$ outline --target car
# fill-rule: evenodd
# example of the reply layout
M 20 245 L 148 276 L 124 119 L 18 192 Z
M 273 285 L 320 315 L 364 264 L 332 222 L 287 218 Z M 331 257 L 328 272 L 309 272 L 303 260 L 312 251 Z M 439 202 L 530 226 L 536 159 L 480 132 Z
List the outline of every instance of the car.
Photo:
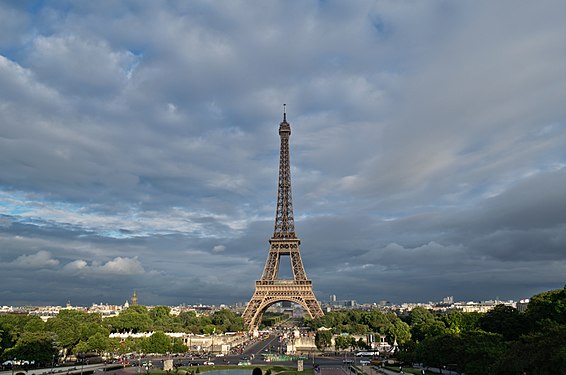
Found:
M 362 365 L 370 365 L 371 361 L 370 363 L 370 360 L 361 360 L 358 362 Z
M 215 365 L 214 362 L 210 361 L 205 361 L 204 363 L 205 367 L 207 365 L 213 366 Z

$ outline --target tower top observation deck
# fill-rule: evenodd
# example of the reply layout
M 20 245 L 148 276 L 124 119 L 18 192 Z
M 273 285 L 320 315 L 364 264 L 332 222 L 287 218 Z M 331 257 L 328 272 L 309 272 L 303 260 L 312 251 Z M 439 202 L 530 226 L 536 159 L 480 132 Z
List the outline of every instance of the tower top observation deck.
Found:
M 289 239 L 296 238 L 295 232 L 293 208 L 292 202 L 291 181 L 290 159 L 289 148 L 289 138 L 291 133 L 291 129 L 290 125 L 287 121 L 286 114 L 286 104 L 284 104 L 283 119 L 279 127 L 279 133 L 281 142 L 280 151 L 280 159 L 278 185 L 277 204 L 274 230 L 273 239 Z

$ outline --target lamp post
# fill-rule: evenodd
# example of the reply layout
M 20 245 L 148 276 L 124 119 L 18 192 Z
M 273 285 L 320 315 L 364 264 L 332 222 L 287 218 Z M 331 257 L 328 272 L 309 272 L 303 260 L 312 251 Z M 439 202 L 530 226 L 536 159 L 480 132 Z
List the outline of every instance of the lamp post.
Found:
M 315 352 L 313 348 L 312 355 L 312 364 L 314 368 L 315 360 Z

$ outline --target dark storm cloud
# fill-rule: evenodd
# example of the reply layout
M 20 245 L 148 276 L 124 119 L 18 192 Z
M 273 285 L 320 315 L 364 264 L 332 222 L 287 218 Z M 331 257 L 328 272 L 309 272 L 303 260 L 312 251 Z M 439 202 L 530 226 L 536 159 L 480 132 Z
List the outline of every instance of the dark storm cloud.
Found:
M 382 1 L 362 3 L 275 2 L 256 4 L 234 1 L 219 7 L 207 2 L 16 2 L 0 4 L 0 284 L 10 286 L 0 291 L 0 304 L 122 302 L 136 289 L 144 303 L 228 303 L 248 300 L 265 264 L 275 211 L 279 147 L 277 128 L 285 102 L 292 128 L 291 155 L 295 215 L 304 263 L 319 298 L 335 293 L 342 299 L 408 301 L 424 301 L 454 295 L 457 299 L 518 298 L 563 285 L 566 268 L 565 168 L 566 164 L 566 71 L 564 4 L 555 0 L 536 4 L 508 2 L 410 2 Z

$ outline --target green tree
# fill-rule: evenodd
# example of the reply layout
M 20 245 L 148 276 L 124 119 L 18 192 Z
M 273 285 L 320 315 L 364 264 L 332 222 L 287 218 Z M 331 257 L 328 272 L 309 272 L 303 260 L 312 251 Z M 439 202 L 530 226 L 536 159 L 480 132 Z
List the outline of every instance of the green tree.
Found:
M 22 333 L 13 347 L 7 349 L 3 354 L 3 359 L 7 359 L 16 358 L 20 360 L 35 361 L 38 365 L 47 366 L 51 365 L 52 361 L 57 359 L 58 353 L 58 349 L 55 343 L 54 335 L 46 332 L 26 332 Z
M 435 316 L 427 309 L 421 306 L 414 307 L 409 313 L 409 326 L 413 326 L 432 323 L 436 320 Z
M 418 362 L 416 355 L 416 351 L 417 345 L 413 340 L 409 340 L 403 344 L 398 347 L 399 350 L 396 354 L 398 360 L 403 363 L 413 363 Z
M 339 351 L 340 350 L 346 349 L 350 347 L 349 341 L 348 338 L 350 336 L 340 335 L 336 337 L 335 338 L 335 349 Z
M 171 311 L 170 307 L 166 306 L 157 306 L 150 310 L 149 311 L 149 316 L 152 321 L 152 327 L 154 330 L 158 330 L 166 332 L 173 332 L 175 325 L 175 321 L 174 317 L 170 315 L 170 311 Z
M 411 310 L 409 313 L 408 319 L 411 331 L 411 337 L 415 342 L 419 342 L 428 337 L 430 337 L 442 335 L 448 332 L 445 323 L 432 314 L 431 312 L 423 307 L 419 306 Z
M 95 352 L 98 354 L 102 354 L 108 351 L 111 347 L 111 341 L 107 333 L 106 335 L 100 332 L 98 332 L 93 335 L 89 337 L 87 342 L 88 350 Z
M 157 331 L 150 336 L 147 341 L 145 349 L 146 353 L 158 353 L 163 354 L 171 351 L 172 345 L 172 339 L 163 332 L 161 331 Z
M 335 348 L 338 350 L 342 350 L 354 348 L 356 344 L 356 339 L 352 336 L 343 334 L 338 336 L 335 339 Z
M 102 317 L 98 314 L 90 314 L 82 311 L 72 310 L 61 310 L 57 316 L 50 319 L 46 322 L 45 327 L 46 331 L 53 332 L 56 336 L 58 344 L 67 351 L 71 351 L 81 340 L 86 342 L 89 337 L 99 332 L 108 336 L 109 331 L 102 326 Z
M 396 340 L 399 345 L 404 344 L 411 340 L 411 331 L 409 325 L 398 318 L 395 314 L 391 314 L 389 318 L 390 324 L 386 326 L 382 333 L 386 335 L 386 340 L 392 344 Z
M 359 338 L 356 342 L 356 348 L 363 350 L 368 349 L 369 347 L 367 343 L 361 338 Z
M 315 344 L 318 350 L 323 351 L 330 346 L 331 346 L 332 342 L 332 334 L 330 331 L 326 330 L 319 330 L 316 332 L 315 339 Z
M 73 348 L 73 353 L 76 354 L 86 353 L 90 351 L 89 348 L 87 341 L 80 340 Z
M 480 331 L 465 332 L 460 336 L 462 340 L 463 355 L 459 363 L 460 367 L 466 374 L 470 375 L 493 374 L 497 373 L 496 366 L 499 359 L 505 353 L 506 347 L 502 335 L 498 334 Z
M 188 349 L 187 345 L 184 344 L 183 340 L 178 338 L 174 338 L 173 341 L 173 343 L 171 351 L 175 353 L 184 353 L 188 351 Z
M 129 337 L 120 343 L 118 351 L 122 354 L 134 352 L 138 352 L 144 351 L 145 345 L 144 346 L 145 338 L 135 338 Z
M 559 325 L 554 323 L 523 336 L 509 345 L 509 349 L 503 354 L 497 364 L 496 374 L 509 375 L 526 373 L 532 375 L 542 375 L 560 373 L 566 368 L 566 325 Z
M 267 311 L 263 314 L 260 326 L 262 328 L 271 327 L 284 320 L 288 318 L 286 314 Z M 242 329 L 238 329 L 238 331 L 244 330 Z M 230 330 L 233 331 L 235 330 Z
M 208 335 L 212 334 L 216 332 L 216 326 L 213 324 L 207 324 L 201 328 L 201 330 L 204 334 L 208 334 Z
M 199 319 L 194 311 L 183 311 L 178 315 L 177 320 L 181 326 L 184 331 L 188 333 L 201 333 L 200 328 Z
M 27 319 L 25 319 L 25 324 L 23 328 L 23 331 L 28 332 L 41 332 L 45 331 L 45 323 L 40 317 L 36 316 L 29 316 L 29 314 Z
M 414 339 L 417 342 L 421 341 L 426 338 L 431 337 L 439 336 L 449 333 L 443 321 L 436 320 L 424 322 L 411 327 L 411 334 Z
M 510 306 L 499 304 L 479 318 L 479 327 L 483 330 L 489 332 L 501 334 L 506 340 L 513 340 L 518 338 L 521 334 L 526 333 L 527 329 L 526 323 L 523 314 L 519 313 L 518 310 Z
M 444 317 L 444 322 L 449 333 L 453 333 L 453 334 L 477 330 L 479 326 L 479 320 L 482 315 L 476 312 L 471 312 L 449 311 Z
M 18 340 L 20 336 L 26 332 L 42 332 L 45 326 L 44 322 L 38 316 L 14 314 L 8 314 L 4 315 L 0 315 L 0 356 L 3 352 L 3 351 L 14 346 Z
M 227 309 L 222 309 L 214 312 L 211 318 L 212 324 L 216 325 L 216 332 L 227 332 L 242 331 L 244 328 L 244 322 L 242 317 Z
M 416 351 L 416 357 L 418 361 L 423 363 L 427 366 L 442 368 L 447 365 L 450 364 L 456 365 L 457 369 L 461 372 L 464 355 L 464 350 L 462 340 L 458 335 L 447 334 L 436 336 L 430 336 L 421 341 L 417 346 Z
M 538 294 L 532 297 L 527 307 L 526 313 L 527 317 L 533 325 L 537 325 L 539 322 L 543 322 L 546 320 L 550 320 L 562 325 L 566 324 L 566 284 L 563 289 L 552 290 Z
M 132 332 L 136 333 L 141 332 L 149 332 L 152 328 L 153 324 L 146 306 L 137 305 L 135 306 L 131 306 L 121 312 L 118 316 L 105 319 L 104 323 L 109 331 L 113 332 Z

